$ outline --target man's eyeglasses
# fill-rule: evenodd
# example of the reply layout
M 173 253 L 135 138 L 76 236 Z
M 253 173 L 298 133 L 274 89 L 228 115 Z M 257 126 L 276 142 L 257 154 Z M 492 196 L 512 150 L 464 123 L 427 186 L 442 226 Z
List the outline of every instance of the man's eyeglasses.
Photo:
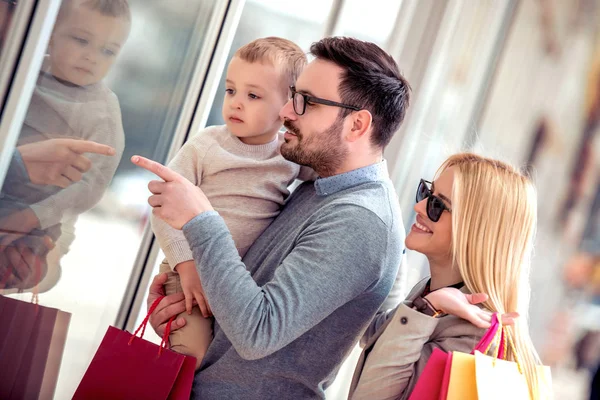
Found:
M 438 222 L 444 210 L 451 212 L 451 209 L 447 206 L 445 204 L 442 199 L 432 194 L 430 187 L 432 183 L 423 179 L 421 179 L 417 189 L 416 198 L 416 202 L 418 203 L 427 198 L 427 203 L 426 207 L 427 215 L 432 222 Z
M 354 106 L 341 103 L 311 96 L 300 92 L 297 92 L 295 86 L 290 86 L 290 98 L 292 101 L 294 111 L 298 115 L 302 115 L 305 113 L 307 104 L 313 103 L 350 109 L 354 111 L 360 111 L 361 108 Z

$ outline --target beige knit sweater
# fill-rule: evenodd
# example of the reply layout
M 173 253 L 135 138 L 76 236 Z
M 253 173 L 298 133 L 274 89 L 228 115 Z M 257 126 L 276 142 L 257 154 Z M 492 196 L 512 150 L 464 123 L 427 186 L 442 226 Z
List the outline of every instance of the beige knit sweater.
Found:
M 283 141 L 283 134 L 265 145 L 248 145 L 242 142 L 227 130 L 226 126 L 212 126 L 203 130 L 187 141 L 168 166 L 184 176 L 203 190 L 214 208 L 224 219 L 230 231 L 239 253 L 242 257 L 256 239 L 279 213 L 289 193 L 288 187 L 295 179 L 306 180 L 315 179 L 314 172 L 308 168 L 289 162 L 280 155 L 279 148 Z M 151 216 L 152 227 L 160 245 L 172 269 L 179 263 L 193 259 L 192 252 L 182 232 L 172 228 L 161 219 Z

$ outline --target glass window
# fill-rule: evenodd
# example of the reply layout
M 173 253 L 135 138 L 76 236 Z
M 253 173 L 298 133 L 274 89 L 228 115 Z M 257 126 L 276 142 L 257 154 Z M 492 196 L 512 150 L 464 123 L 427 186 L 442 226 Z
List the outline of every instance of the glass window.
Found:
M 172 2 L 153 0 L 129 0 L 129 12 L 125 2 L 114 2 L 115 8 L 108 13 L 74 2 L 65 2 L 58 16 L 17 145 L 19 150 L 33 148 L 40 143 L 47 149 L 60 138 L 86 139 L 109 145 L 116 149 L 114 157 L 87 153 L 92 168 L 83 174 L 70 167 L 61 170 L 55 181 L 45 182 L 46 177 L 33 175 L 32 160 L 15 158 L 7 175 L 0 200 L 0 227 L 3 239 L 9 238 L 22 257 L 33 252 L 40 262 L 43 277 L 38 286 L 40 304 L 58 308 L 72 314 L 55 398 L 71 398 L 108 326 L 114 323 L 134 265 L 147 221 L 147 184 L 149 176 L 128 162 L 131 155 L 138 154 L 165 162 L 179 120 L 210 21 L 214 17 L 216 1 L 191 0 Z M 1 292 L 29 302 L 38 278 L 21 279 L 13 274 L 15 264 L 4 257 L 0 272 L 10 274 Z
M 0 0 L 0 116 L 4 107 L 5 97 L 13 70 L 20 48 L 31 10 L 32 6 L 30 3 L 25 3 L 21 2 L 17 8 L 17 0 Z
M 231 48 L 227 61 L 227 65 L 236 50 L 245 44 L 260 37 L 277 36 L 291 40 L 307 51 L 312 43 L 318 40 L 322 37 L 333 0 L 322 1 L 314 0 L 292 3 L 273 0 L 248 0 L 245 5 Z M 211 109 L 207 125 L 218 125 L 224 123 L 221 112 L 225 90 L 225 82 L 222 78 Z
M 389 36 L 393 31 L 402 0 L 373 0 L 366 2 L 359 0 L 345 0 L 339 17 L 334 34 L 339 35 L 355 37 L 367 41 L 373 42 L 384 48 L 387 47 Z
M 11 22 L 14 14 L 15 13 L 16 3 L 15 1 L 7 0 L 0 0 L 0 61 L 2 56 L 2 55 L 11 26 Z

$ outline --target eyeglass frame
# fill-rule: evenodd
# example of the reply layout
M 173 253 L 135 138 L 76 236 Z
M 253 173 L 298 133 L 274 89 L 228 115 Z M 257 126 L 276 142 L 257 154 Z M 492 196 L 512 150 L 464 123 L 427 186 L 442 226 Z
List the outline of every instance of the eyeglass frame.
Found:
M 295 86 L 290 86 L 290 99 L 292 102 L 293 109 L 296 114 L 300 116 L 305 114 L 307 104 L 312 103 L 349 109 L 355 111 L 360 111 L 361 108 L 354 106 L 346 104 L 311 96 L 296 90 Z M 296 109 L 295 97 L 297 95 L 303 96 L 303 107 L 302 112 L 298 112 Z
M 433 184 L 432 182 L 422 179 L 420 179 L 415 198 L 417 203 L 422 201 L 427 198 L 426 210 L 428 218 L 433 222 L 438 222 L 442 215 L 444 211 L 452 212 L 452 209 L 446 205 L 444 201 L 438 196 L 434 195 L 428 184 L 432 186 Z M 430 208 L 432 208 L 432 203 L 433 199 L 437 200 L 441 205 L 441 210 L 442 210 L 436 218 L 432 218 L 432 215 L 430 215 Z M 422 184 L 426 188 L 427 192 L 426 196 L 420 199 L 419 198 L 419 192 Z

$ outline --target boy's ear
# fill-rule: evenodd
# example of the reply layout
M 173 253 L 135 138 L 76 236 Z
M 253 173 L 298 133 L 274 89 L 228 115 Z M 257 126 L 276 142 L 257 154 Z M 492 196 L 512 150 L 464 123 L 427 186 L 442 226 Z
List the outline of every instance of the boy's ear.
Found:
M 346 138 L 349 142 L 353 142 L 361 138 L 370 131 L 372 123 L 372 117 L 371 113 L 367 110 L 362 110 L 353 112 L 349 117 L 351 126 L 349 131 L 346 136 Z

